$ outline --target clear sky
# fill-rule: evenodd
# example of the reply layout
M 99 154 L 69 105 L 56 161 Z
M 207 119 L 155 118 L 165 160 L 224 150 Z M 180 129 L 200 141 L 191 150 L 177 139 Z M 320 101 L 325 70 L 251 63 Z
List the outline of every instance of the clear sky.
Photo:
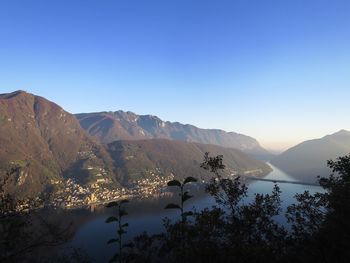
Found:
M 266 148 L 283 149 L 307 139 L 319 137 L 343 129 L 350 129 L 350 0 L 324 0 L 143 0 L 49 0 L 35 1 L 0 0 L 0 94 L 20 89 L 43 96 L 54 101 L 72 113 L 112 110 L 129 110 L 139 114 L 154 114 L 165 120 L 190 123 L 203 128 L 216 128 L 243 133 L 257 138 Z

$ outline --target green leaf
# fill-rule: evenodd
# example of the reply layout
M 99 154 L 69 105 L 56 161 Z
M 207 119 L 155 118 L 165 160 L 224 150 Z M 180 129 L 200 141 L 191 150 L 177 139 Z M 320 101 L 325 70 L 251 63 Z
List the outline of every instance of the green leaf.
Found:
M 109 244 L 115 243 L 119 242 L 119 239 L 111 239 L 106 243 Z
M 193 216 L 194 213 L 191 211 L 187 211 L 189 212 L 185 212 L 182 214 L 186 217 L 189 216 Z
M 176 186 L 181 187 L 181 183 L 177 180 L 174 180 L 170 181 L 166 184 L 169 186 Z
M 120 204 L 117 202 L 111 202 L 106 205 L 107 208 L 114 207 L 118 206 Z
M 128 215 L 127 211 L 123 209 L 121 209 L 119 213 L 119 216 L 122 217 Z
M 193 177 L 189 177 L 185 178 L 184 184 L 190 183 L 193 182 L 197 182 L 197 179 Z
M 117 231 L 118 235 L 122 235 L 127 233 L 128 232 L 122 229 L 120 229 Z
M 130 226 L 128 225 L 130 224 L 126 223 L 121 226 L 124 228 Z
M 181 209 L 179 205 L 175 204 L 169 204 L 164 208 L 167 209 Z
M 188 194 L 188 192 L 185 192 L 183 196 L 182 197 L 182 202 L 184 202 L 188 200 L 194 196 Z
M 112 216 L 108 218 L 107 218 L 105 222 L 108 223 L 114 222 L 118 222 L 119 221 L 118 218 L 117 218 L 113 216 Z

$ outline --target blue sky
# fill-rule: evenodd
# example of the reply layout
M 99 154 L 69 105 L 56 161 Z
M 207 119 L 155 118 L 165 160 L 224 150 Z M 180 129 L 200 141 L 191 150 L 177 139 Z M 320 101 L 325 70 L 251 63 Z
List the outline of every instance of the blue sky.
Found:
M 193 124 L 205 128 L 216 128 L 243 133 L 257 138 L 266 148 L 283 149 L 307 139 L 318 137 L 342 129 L 350 129 L 350 1 L 324 0 L 163 0 L 154 1 L 150 0 L 50 0 L 34 1 L 0 0 L 0 93 L 21 89 L 46 97 L 73 113 L 112 110 L 129 110 L 141 114 L 153 114 L 167 120 Z

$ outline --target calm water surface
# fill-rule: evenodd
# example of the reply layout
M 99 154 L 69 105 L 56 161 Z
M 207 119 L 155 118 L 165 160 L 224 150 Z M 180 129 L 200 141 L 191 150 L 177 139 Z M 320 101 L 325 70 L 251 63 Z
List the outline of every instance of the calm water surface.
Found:
M 107 262 L 116 251 L 115 245 L 107 245 L 106 242 L 115 236 L 115 224 L 106 224 L 105 221 L 108 216 L 112 215 L 113 210 L 101 207 L 92 211 L 86 210 L 77 210 L 70 213 L 75 213 L 76 217 L 80 219 L 77 230 L 72 240 L 70 241 L 69 246 L 80 248 L 87 252 L 90 257 L 98 262 Z M 178 219 L 178 211 L 164 209 L 165 205 L 171 202 L 177 202 L 170 197 L 166 197 L 143 200 L 134 200 L 125 206 L 129 214 L 125 219 L 129 224 L 128 232 L 125 238 L 129 239 L 145 231 L 151 234 L 161 233 L 164 229 L 162 223 L 164 218 L 167 217 L 173 220 Z M 283 202 L 281 207 L 285 208 L 294 202 L 294 195 L 308 190 L 312 193 L 323 190 L 320 187 L 307 185 L 282 183 L 279 185 L 282 191 L 281 198 Z M 271 193 L 274 184 L 272 182 L 256 181 L 251 181 L 248 186 L 249 196 L 244 202 L 248 203 L 256 193 Z M 203 194 L 198 190 L 196 195 L 187 206 L 187 210 L 196 207 L 196 211 L 204 208 L 213 206 L 215 202 L 210 196 Z M 273 171 L 263 178 L 270 179 L 296 181 L 295 179 L 277 168 L 269 164 L 272 167 Z M 286 222 L 282 216 L 276 219 L 283 224 Z

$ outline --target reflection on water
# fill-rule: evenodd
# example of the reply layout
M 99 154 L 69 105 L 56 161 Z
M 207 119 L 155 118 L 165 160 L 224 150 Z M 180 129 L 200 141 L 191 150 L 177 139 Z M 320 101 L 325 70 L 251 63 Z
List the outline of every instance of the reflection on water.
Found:
M 263 178 L 266 179 L 273 179 L 280 180 L 293 181 L 297 181 L 296 179 L 286 173 L 274 166 L 270 163 L 266 163 L 274 170 Z
M 101 207 L 92 207 L 91 211 L 83 210 L 73 212 L 78 214 L 83 213 L 85 217 L 81 222 L 74 236 L 69 245 L 84 249 L 91 257 L 99 262 L 107 262 L 117 249 L 114 246 L 105 244 L 108 240 L 116 235 L 114 225 L 105 223 L 106 218 L 112 214 L 112 210 Z M 126 207 L 129 214 L 124 220 L 129 223 L 129 228 L 125 239 L 129 239 L 146 231 L 151 234 L 153 234 L 164 231 L 162 223 L 164 218 L 167 217 L 174 220 L 178 219 L 178 211 L 172 210 L 165 210 L 164 207 L 170 202 L 176 202 L 176 194 L 173 198 L 169 197 L 158 198 L 143 200 L 132 200 Z M 282 207 L 285 208 L 294 202 L 294 194 L 301 193 L 307 190 L 312 193 L 323 190 L 319 186 L 315 186 L 283 183 L 279 185 L 282 191 L 281 195 Z M 206 207 L 210 207 L 215 204 L 214 200 L 209 196 L 204 194 L 202 189 L 194 189 L 196 198 L 191 199 L 185 208 L 190 209 L 194 207 L 197 211 Z M 272 182 L 260 181 L 251 181 L 248 186 L 248 198 L 243 202 L 249 202 L 256 193 L 271 193 L 274 184 Z M 274 170 L 264 178 L 270 179 L 296 181 L 294 178 L 273 166 L 269 164 Z M 281 215 L 277 220 L 282 223 L 286 223 Z
M 307 190 L 313 193 L 318 191 L 322 191 L 322 188 L 319 186 L 296 184 L 280 183 L 282 184 L 278 184 L 282 192 L 281 195 L 281 199 L 283 203 L 281 206 L 286 207 L 294 202 L 294 198 L 293 198 L 296 193 L 301 193 Z M 258 181 L 254 181 L 248 185 L 250 194 L 259 193 L 270 193 L 274 185 L 274 182 Z M 271 179 L 291 181 L 297 181 L 296 179 L 282 171 L 270 164 L 269 164 L 273 170 L 271 173 L 264 177 L 264 179 Z

